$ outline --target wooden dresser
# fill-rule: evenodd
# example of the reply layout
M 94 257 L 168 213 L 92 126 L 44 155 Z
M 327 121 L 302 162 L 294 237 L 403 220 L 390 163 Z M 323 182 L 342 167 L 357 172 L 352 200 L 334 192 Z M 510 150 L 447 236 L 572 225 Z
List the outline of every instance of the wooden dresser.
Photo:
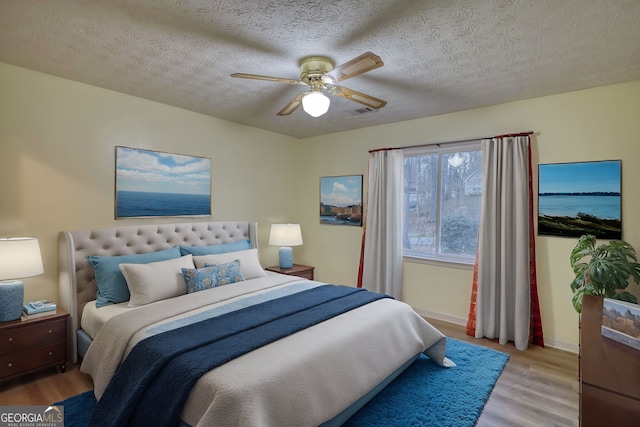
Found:
M 0 381 L 20 376 L 46 367 L 57 366 L 64 373 L 67 361 L 67 350 L 69 323 L 69 314 L 59 307 L 55 314 L 44 316 L 26 320 L 20 319 L 8 322 L 0 323 Z
M 580 386 L 580 425 L 584 427 L 597 427 L 608 426 L 623 427 L 640 425 L 640 351 L 602 336 L 601 331 L 603 304 L 603 299 L 586 295 L 583 300 L 583 307 L 580 323 L 580 355 L 579 364 Z

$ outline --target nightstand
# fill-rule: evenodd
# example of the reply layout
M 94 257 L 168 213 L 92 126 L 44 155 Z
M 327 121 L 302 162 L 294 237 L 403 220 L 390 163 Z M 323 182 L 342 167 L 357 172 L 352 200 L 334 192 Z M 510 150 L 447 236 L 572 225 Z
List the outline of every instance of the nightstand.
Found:
M 67 332 L 69 328 L 69 313 L 58 307 L 55 313 L 30 319 L 21 319 L 0 323 L 0 381 L 20 376 L 46 367 L 57 366 L 61 372 L 65 372 L 67 360 L 67 345 L 68 339 Z
M 310 280 L 314 280 L 314 271 L 315 267 L 297 264 L 293 264 L 293 268 L 286 269 L 276 266 L 267 267 L 266 270 L 278 273 L 287 275 L 296 276 Z

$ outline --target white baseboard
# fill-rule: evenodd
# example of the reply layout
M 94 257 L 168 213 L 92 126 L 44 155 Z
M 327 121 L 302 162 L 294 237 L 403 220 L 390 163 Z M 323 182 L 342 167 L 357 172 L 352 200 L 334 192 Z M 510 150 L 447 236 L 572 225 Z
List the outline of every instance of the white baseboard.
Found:
M 458 325 L 466 326 L 467 322 L 467 318 L 442 313 L 434 312 L 433 311 L 414 307 L 414 309 L 419 315 L 430 318 L 447 322 Z M 577 354 L 579 351 L 579 347 L 577 343 L 568 342 L 552 338 L 545 337 L 544 341 L 545 347 L 553 348 Z
M 443 321 L 458 325 L 466 326 L 468 320 L 465 318 L 442 313 L 434 312 L 433 311 L 414 307 L 414 310 L 421 316 Z
M 544 341 L 545 346 L 557 349 L 562 350 L 576 354 L 578 354 L 579 350 L 579 345 L 576 343 L 568 342 L 560 340 L 553 338 L 546 338 L 545 336 Z

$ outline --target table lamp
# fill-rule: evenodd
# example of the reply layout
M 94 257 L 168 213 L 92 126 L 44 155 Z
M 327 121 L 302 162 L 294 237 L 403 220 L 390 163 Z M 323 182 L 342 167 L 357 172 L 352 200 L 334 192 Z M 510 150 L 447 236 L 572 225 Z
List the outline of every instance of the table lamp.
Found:
M 293 267 L 293 250 L 290 246 L 297 246 L 303 244 L 302 236 L 300 226 L 299 224 L 272 224 L 270 234 L 269 245 L 280 246 L 279 253 L 279 267 L 285 269 L 289 269 Z
M 4 322 L 19 319 L 23 311 L 24 291 L 23 282 L 16 279 L 34 276 L 41 274 L 44 272 L 38 239 L 31 237 L 21 237 L 17 238 L 0 238 L 0 322 Z

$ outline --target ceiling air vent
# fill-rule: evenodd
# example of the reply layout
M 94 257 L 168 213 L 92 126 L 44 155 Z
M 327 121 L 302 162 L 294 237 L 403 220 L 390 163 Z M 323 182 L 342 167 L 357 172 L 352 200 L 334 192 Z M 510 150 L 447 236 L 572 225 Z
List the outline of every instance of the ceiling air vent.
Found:
M 366 114 L 366 113 L 377 112 L 377 110 L 369 107 L 362 107 L 364 108 L 359 108 L 354 110 L 350 110 L 351 113 L 355 115 Z

